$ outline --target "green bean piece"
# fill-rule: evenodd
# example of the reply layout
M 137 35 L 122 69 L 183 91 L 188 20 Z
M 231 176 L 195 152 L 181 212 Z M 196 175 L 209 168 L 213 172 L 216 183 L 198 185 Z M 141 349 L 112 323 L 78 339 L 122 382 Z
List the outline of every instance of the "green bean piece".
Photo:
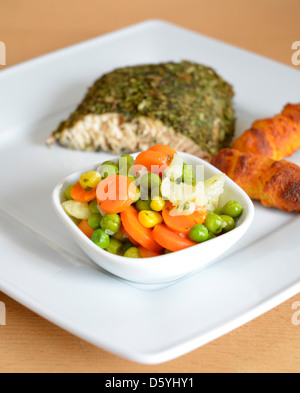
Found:
M 194 173 L 193 168 L 189 165 L 184 163 L 183 165 L 183 169 L 182 182 L 186 183 L 187 184 L 193 184 Z

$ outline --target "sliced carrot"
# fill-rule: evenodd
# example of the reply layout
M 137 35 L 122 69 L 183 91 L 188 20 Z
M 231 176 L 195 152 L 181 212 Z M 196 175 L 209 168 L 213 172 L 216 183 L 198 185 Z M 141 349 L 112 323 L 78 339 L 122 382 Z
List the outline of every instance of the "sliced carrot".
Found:
M 172 161 L 174 157 L 175 154 L 177 154 L 176 150 L 168 146 L 164 145 L 155 145 L 148 149 L 148 151 L 155 151 L 163 153 L 168 155 L 169 159 L 169 161 Z
M 179 234 L 174 232 L 164 225 L 160 224 L 155 227 L 153 231 L 153 237 L 156 242 L 161 246 L 166 249 L 174 252 L 182 250 L 198 244 L 193 242 L 189 239 L 187 237 L 183 237 Z
M 176 232 L 181 233 L 188 234 L 191 229 L 197 224 L 203 224 L 207 217 L 207 210 L 204 206 L 202 210 L 196 211 L 190 215 L 171 216 L 170 213 L 174 207 L 171 202 L 167 202 L 163 210 L 163 219 L 167 227 Z
M 96 189 L 90 190 L 92 191 L 87 191 L 83 189 L 79 182 L 72 187 L 72 188 L 70 192 L 72 199 L 78 202 L 81 202 L 86 203 L 90 202 L 96 198 Z
M 112 175 L 101 181 L 98 186 L 96 193 L 98 202 L 100 206 L 106 213 L 115 214 L 120 213 L 128 208 L 134 201 L 136 197 L 137 193 L 137 189 L 135 185 L 127 176 L 117 175 Z
M 139 252 L 142 258 L 148 258 L 160 256 L 163 254 L 161 253 L 159 253 L 151 251 L 141 246 L 139 247 L 138 248 Z
M 121 231 L 124 235 L 128 237 L 129 241 L 136 246 L 139 246 L 139 242 L 138 244 L 128 233 L 125 229 L 123 225 L 122 224 Z
M 138 218 L 138 211 L 132 206 L 131 206 L 121 213 L 121 219 L 125 230 L 134 241 L 141 245 L 148 250 L 159 253 L 162 249 L 153 238 L 153 231 L 141 225 Z
M 139 154 L 136 159 L 134 164 L 134 168 L 138 168 L 145 167 L 150 172 L 155 173 L 159 175 L 162 174 L 165 169 L 170 165 L 172 160 L 170 158 L 167 154 L 157 151 L 149 151 L 149 150 Z
M 79 224 L 78 226 L 81 231 L 89 238 L 91 239 L 94 232 L 94 230 L 89 226 L 88 221 L 89 220 L 82 220 Z

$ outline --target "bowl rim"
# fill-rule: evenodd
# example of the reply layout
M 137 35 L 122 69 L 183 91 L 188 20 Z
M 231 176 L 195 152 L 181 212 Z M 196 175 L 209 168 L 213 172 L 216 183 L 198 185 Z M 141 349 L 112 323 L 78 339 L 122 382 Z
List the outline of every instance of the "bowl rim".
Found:
M 89 239 L 77 226 L 64 210 L 62 206 L 61 197 L 62 190 L 68 185 L 74 183 L 70 180 L 74 178 L 79 179 L 80 175 L 85 172 L 93 170 L 103 163 L 99 163 L 90 165 L 82 169 L 67 176 L 56 185 L 52 193 L 51 198 L 52 205 L 59 217 L 68 228 L 75 238 L 84 243 L 86 247 L 92 248 L 98 255 L 108 260 L 113 261 L 123 268 L 125 257 L 112 254 L 100 248 Z M 235 190 L 242 198 L 246 208 L 243 213 L 241 222 L 233 231 L 226 233 L 221 236 L 224 239 L 231 236 L 232 237 L 235 232 L 238 235 L 237 231 L 247 231 L 250 227 L 254 218 L 254 205 L 252 201 L 242 188 L 238 186 L 238 185 L 226 175 L 226 184 Z M 177 152 L 185 161 L 192 161 L 204 166 L 204 170 L 209 169 L 216 174 L 225 174 L 206 161 L 193 155 L 182 152 Z M 170 253 L 159 256 L 143 259 L 143 265 L 145 269 L 152 268 L 156 265 L 161 263 L 162 260 L 166 261 L 171 259 L 174 253 Z M 126 258 L 126 263 L 130 263 L 131 268 L 141 269 L 140 259 L 132 258 Z M 190 248 L 178 251 L 175 254 L 184 256 Z M 210 244 L 218 242 L 219 237 L 209 240 Z M 201 243 L 194 246 L 196 248 L 208 244 L 206 243 Z M 139 153 L 130 154 L 135 158 Z M 114 161 L 115 159 L 110 160 Z

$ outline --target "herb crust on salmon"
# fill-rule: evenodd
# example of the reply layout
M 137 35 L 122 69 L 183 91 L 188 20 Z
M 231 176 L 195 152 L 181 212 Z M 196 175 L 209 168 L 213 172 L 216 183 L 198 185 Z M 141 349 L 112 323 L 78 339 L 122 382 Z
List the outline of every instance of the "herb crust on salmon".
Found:
M 163 144 L 171 146 L 175 149 L 193 154 L 205 159 L 209 159 L 221 149 L 230 145 L 234 134 L 235 116 L 232 100 L 234 94 L 232 86 L 224 80 L 211 68 L 187 61 L 177 63 L 166 63 L 154 65 L 144 65 L 120 68 L 101 77 L 89 90 L 83 101 L 67 120 L 61 123 L 56 131 L 52 134 L 46 143 L 51 144 L 56 141 L 68 148 L 80 150 L 97 151 L 102 150 L 117 154 L 124 152 L 132 153 L 139 150 L 145 150 L 154 144 Z

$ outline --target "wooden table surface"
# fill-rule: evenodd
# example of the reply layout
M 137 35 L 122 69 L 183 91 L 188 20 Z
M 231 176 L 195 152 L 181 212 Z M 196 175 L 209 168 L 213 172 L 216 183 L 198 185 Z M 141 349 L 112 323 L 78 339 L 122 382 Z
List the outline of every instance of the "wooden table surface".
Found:
M 274 59 L 291 66 L 292 43 L 300 40 L 300 0 L 104 0 L 2 0 L 0 4 L 0 41 L 5 42 L 7 50 L 7 67 L 66 46 L 148 19 L 163 19 Z M 293 310 L 291 305 L 300 300 L 300 294 L 273 310 L 231 333 L 185 356 L 161 365 L 147 366 L 136 364 L 120 358 L 95 347 L 77 338 L 39 317 L 2 293 L 0 293 L 0 301 L 5 303 L 7 311 L 7 326 L 0 326 L 0 372 L 193 372 L 300 372 L 300 327 L 292 323 Z

